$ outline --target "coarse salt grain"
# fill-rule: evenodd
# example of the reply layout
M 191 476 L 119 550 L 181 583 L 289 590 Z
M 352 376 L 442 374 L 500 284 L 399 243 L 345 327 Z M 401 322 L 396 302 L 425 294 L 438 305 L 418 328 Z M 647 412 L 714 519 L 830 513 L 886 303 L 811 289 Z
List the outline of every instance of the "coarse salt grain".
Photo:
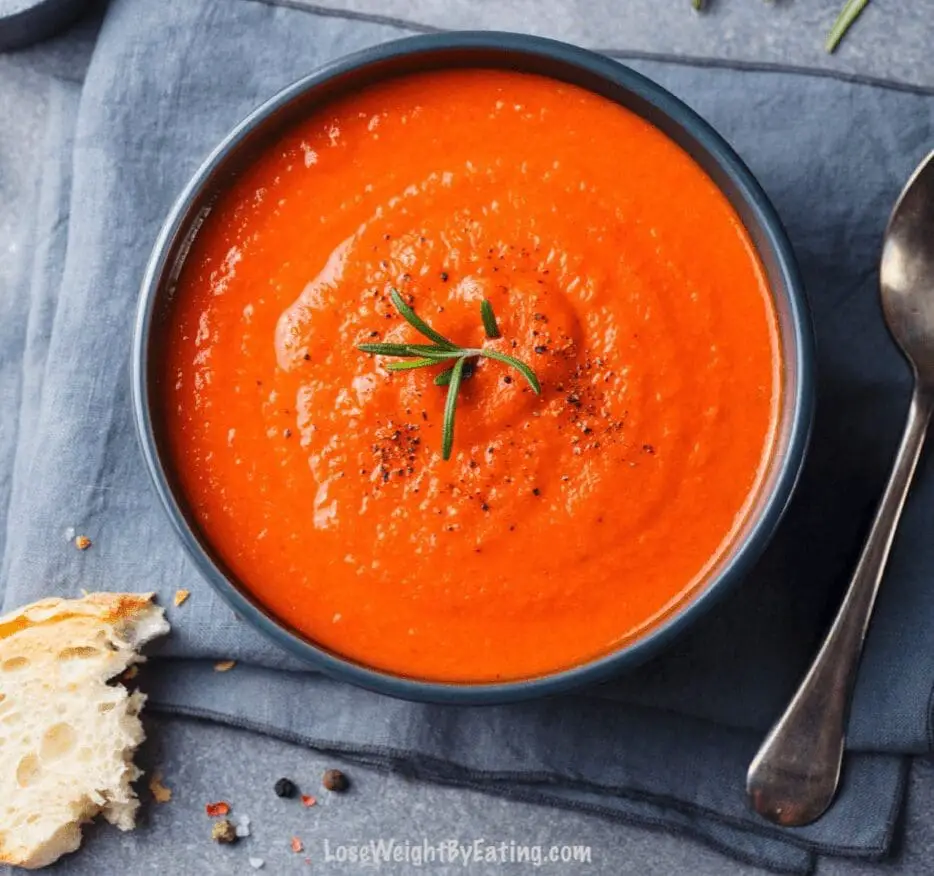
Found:
M 76 535 L 76 529 L 72 526 L 70 526 L 65 529 L 64 534 L 65 541 L 69 542 L 73 541 Z
M 261 858 L 255 857 L 251 857 L 248 859 L 250 865 L 255 869 L 261 869 L 264 865 L 265 861 Z
M 250 836 L 251 832 L 249 826 L 241 823 L 236 825 L 235 830 L 236 835 L 238 838 L 242 838 Z

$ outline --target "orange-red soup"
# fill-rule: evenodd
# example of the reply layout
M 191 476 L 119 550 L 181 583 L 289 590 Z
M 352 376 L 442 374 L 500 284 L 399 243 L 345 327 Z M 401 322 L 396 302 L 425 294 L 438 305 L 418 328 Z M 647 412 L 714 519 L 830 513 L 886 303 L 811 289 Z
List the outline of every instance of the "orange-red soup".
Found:
M 395 79 L 339 100 L 313 113 L 266 151 L 217 203 L 195 239 L 171 309 L 162 400 L 171 460 L 196 521 L 224 563 L 274 614 L 326 649 L 372 667 L 420 679 L 485 682 L 541 675 L 594 659 L 643 634 L 696 594 L 711 563 L 727 549 L 763 474 L 773 437 L 780 389 L 777 325 L 763 271 L 747 233 L 726 198 L 684 151 L 635 114 L 587 91 L 533 75 L 487 70 L 454 70 Z M 446 390 L 432 384 L 439 367 L 390 374 L 387 360 L 357 351 L 360 342 L 425 342 L 398 315 L 387 296 L 395 287 L 429 323 L 462 346 L 490 346 L 529 362 L 543 384 L 538 397 L 515 370 L 483 359 L 460 392 L 452 458 L 441 460 L 441 431 Z M 485 296 L 495 308 L 503 339 L 485 340 L 478 304 Z

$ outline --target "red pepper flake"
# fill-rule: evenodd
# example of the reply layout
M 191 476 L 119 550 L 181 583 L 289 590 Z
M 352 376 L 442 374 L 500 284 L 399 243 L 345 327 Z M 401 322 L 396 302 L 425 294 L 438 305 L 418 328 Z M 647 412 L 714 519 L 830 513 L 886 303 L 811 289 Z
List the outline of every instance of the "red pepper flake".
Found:
M 301 853 L 304 849 L 302 841 L 297 837 L 293 836 L 291 840 L 291 848 L 293 852 L 297 853 Z
M 205 808 L 206 812 L 209 817 L 226 816 L 230 811 L 230 807 L 228 803 L 220 800 L 219 802 L 206 804 Z
M 304 806 L 309 807 L 315 806 L 317 802 L 315 797 L 310 795 L 301 795 L 301 801 Z

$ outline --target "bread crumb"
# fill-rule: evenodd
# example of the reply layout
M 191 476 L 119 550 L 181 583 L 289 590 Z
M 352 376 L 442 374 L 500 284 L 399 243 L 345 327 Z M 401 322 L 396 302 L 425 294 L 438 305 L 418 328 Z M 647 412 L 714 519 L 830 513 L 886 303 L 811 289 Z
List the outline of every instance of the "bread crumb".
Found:
M 190 595 L 190 591 L 185 589 L 180 589 L 176 591 L 174 598 L 174 602 L 175 606 L 180 606 L 188 599 Z
M 126 670 L 124 672 L 120 677 L 122 681 L 128 681 L 134 679 L 138 675 L 139 669 L 137 665 L 132 665 Z
M 297 853 L 301 853 L 304 849 L 302 841 L 297 837 L 293 836 L 291 840 L 291 847 L 293 852 Z
M 157 770 L 152 775 L 149 782 L 149 788 L 156 803 L 168 803 L 172 798 L 172 790 L 162 784 L 162 772 Z
M 224 819 L 214 823 L 212 827 L 212 839 L 219 843 L 233 843 L 237 841 L 237 835 L 234 827 L 229 820 Z
M 214 670 L 217 672 L 226 672 L 233 668 L 236 664 L 236 661 L 232 660 L 222 660 L 224 661 L 219 661 L 214 664 Z
M 85 551 L 92 546 L 92 542 L 90 538 L 85 535 L 77 535 L 74 540 L 74 543 L 77 549 L 81 551 Z

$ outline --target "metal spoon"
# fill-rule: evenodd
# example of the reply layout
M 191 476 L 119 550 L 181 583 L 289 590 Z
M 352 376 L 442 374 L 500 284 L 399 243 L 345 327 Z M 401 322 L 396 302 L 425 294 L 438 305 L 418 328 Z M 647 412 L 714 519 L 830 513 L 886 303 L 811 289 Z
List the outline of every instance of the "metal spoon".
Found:
M 783 826 L 796 826 L 810 823 L 822 815 L 833 800 L 839 782 L 849 706 L 865 636 L 888 556 L 934 409 L 934 151 L 917 168 L 896 202 L 885 233 L 880 270 L 881 301 L 888 328 L 912 367 L 914 386 L 906 426 L 893 468 L 857 566 L 837 616 L 815 660 L 784 714 L 770 731 L 748 770 L 746 788 L 751 804 L 760 815 Z

